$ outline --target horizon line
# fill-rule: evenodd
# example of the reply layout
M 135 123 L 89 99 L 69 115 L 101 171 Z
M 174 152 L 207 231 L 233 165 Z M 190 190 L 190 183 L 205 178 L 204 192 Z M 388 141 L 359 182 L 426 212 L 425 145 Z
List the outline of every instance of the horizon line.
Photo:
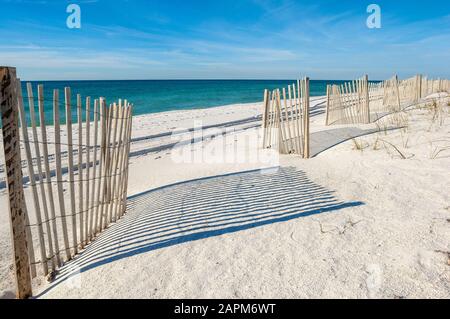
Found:
M 56 79 L 50 80 L 46 79 L 34 80 L 25 80 L 18 78 L 23 82 L 37 82 L 42 81 L 49 82 L 80 81 L 78 82 L 99 81 L 112 81 L 110 82 L 117 81 L 296 81 L 302 78 L 283 78 L 285 79 L 267 78 L 262 79 L 254 78 L 255 79 L 249 78 L 242 79 L 224 78 L 205 78 L 197 79 L 193 78 L 193 79 L 186 78 L 186 79 L 182 78 L 166 79 Z M 312 81 L 351 81 L 355 79 L 316 79 L 308 78 Z M 373 79 L 369 79 L 369 81 L 382 81 L 384 80 Z

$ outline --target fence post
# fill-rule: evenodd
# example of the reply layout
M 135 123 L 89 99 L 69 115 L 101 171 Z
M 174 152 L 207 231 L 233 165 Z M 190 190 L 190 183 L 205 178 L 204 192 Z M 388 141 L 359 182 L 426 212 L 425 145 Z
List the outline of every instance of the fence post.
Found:
M 31 277 L 26 232 L 26 206 L 23 189 L 22 180 L 19 128 L 18 121 L 18 99 L 17 90 L 16 69 L 11 67 L 0 67 L 0 109 L 2 121 L 3 144 L 4 148 L 6 175 L 7 185 L 9 200 L 8 202 L 9 206 L 11 231 L 15 273 L 16 277 L 16 297 L 22 299 L 29 298 L 32 294 Z
M 304 158 L 309 158 L 310 156 L 310 138 L 309 127 L 310 121 L 309 117 L 310 95 L 310 86 L 309 79 L 307 76 L 305 79 L 305 87 L 304 108 Z

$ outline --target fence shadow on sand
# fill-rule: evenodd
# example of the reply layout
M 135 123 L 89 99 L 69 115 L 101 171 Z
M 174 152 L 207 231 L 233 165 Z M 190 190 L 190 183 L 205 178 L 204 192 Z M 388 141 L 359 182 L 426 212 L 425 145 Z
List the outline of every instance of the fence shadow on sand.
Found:
M 270 224 L 287 221 L 320 213 L 337 211 L 345 208 L 363 205 L 363 202 L 342 202 L 335 198 L 333 192 L 309 180 L 305 173 L 290 167 L 286 168 L 277 167 L 269 170 L 258 170 L 205 178 L 173 184 L 144 192 L 128 198 L 128 212 L 120 222 L 112 226 L 74 259 L 61 268 L 54 285 L 59 283 L 75 274 L 127 257 L 192 241 L 239 231 Z

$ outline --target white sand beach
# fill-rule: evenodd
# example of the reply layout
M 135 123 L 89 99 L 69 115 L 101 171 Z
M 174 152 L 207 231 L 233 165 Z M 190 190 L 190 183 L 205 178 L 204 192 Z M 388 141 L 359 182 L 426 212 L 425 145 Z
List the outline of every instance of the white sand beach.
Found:
M 250 0 L 228 1 L 49 1 L 1 0 L 0 39 L 0 154 L 0 299 L 146 299 L 153 303 L 148 310 L 171 314 L 164 317 L 269 314 L 276 316 L 305 308 L 295 306 L 295 299 L 450 299 L 450 68 L 450 1 L 350 1 Z
M 196 110 L 167 112 L 134 117 L 130 156 L 129 207 L 126 216 L 103 233 L 77 257 L 62 268 L 53 283 L 47 283 L 43 277 L 34 281 L 34 294 L 39 298 L 450 298 L 450 150 L 449 95 L 437 94 L 397 115 L 387 116 L 376 124 L 324 127 L 324 97 L 312 98 L 311 119 L 313 158 L 306 160 L 295 155 L 265 156 L 258 143 L 253 143 L 261 122 L 261 103 L 243 104 Z M 0 296 L 12 298 L 14 289 L 7 210 L 2 208 L 0 219 Z M 365 134 L 382 127 L 388 127 L 400 121 L 404 129 Z M 179 144 L 194 139 L 193 147 L 186 152 L 193 155 L 190 163 L 179 152 L 191 144 Z M 445 110 L 436 118 L 430 106 L 434 99 Z M 188 129 L 204 126 L 202 143 L 196 142 L 196 133 Z M 7 207 L 5 188 L 0 190 L 0 206 Z M 344 142 L 348 133 L 365 135 Z M 229 161 L 219 161 L 227 154 L 232 155 Z M 330 136 L 318 133 L 336 129 Z M 249 154 L 263 154 L 255 160 Z M 216 156 L 218 150 L 223 150 L 224 156 Z M 329 149 L 334 141 L 341 144 Z

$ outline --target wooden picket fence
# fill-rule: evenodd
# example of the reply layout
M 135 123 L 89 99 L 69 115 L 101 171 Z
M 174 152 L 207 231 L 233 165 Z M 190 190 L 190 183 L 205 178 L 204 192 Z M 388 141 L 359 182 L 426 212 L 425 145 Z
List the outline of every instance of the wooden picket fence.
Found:
M 395 76 L 390 79 L 383 81 L 380 89 L 383 93 L 383 102 L 378 110 L 379 112 L 383 112 L 383 111 L 388 113 L 393 112 L 400 111 L 401 107 L 400 89 L 399 85 L 399 81 L 397 76 Z
M 370 123 L 370 117 L 369 100 L 370 96 L 368 76 L 364 77 L 351 82 L 347 82 L 340 85 L 327 85 L 326 125 L 335 124 Z M 377 88 L 372 88 L 372 96 L 374 99 L 378 99 L 378 93 L 374 90 Z
M 53 99 L 48 100 L 44 99 L 44 85 L 37 85 L 35 98 L 31 83 L 27 84 L 27 96 L 22 96 L 21 81 L 15 78 L 15 70 L 11 68 L 7 71 L 0 67 L 1 75 L 9 74 L 9 81 L 5 75 L 1 83 L 1 101 L 7 101 L 9 109 L 2 105 L 2 120 L 3 138 L 7 172 L 11 169 L 11 165 L 15 163 L 15 174 L 7 177 L 12 225 L 19 224 L 21 231 L 20 235 L 13 232 L 13 241 L 15 253 L 20 246 L 21 259 L 15 259 L 17 279 L 18 297 L 25 298 L 31 294 L 31 284 L 27 282 L 32 278 L 41 275 L 54 277 L 55 271 L 92 241 L 108 226 L 122 217 L 126 209 L 130 142 L 132 126 L 132 105 L 125 100 L 120 100 L 107 106 L 105 98 L 93 99 L 87 96 L 84 100 L 78 93 L 73 105 L 71 90 L 67 86 L 64 90 L 64 100 L 61 102 L 59 89 L 53 90 Z M 17 125 L 14 118 L 8 121 L 5 117 L 8 113 L 20 118 L 21 137 L 15 135 L 16 143 L 22 145 L 22 151 L 18 150 L 11 156 L 10 134 L 7 130 Z M 20 192 L 22 185 L 21 153 L 25 154 L 29 187 L 24 197 Z M 12 180 L 18 191 L 18 205 L 14 204 L 10 199 L 15 190 L 10 187 Z M 47 105 L 52 105 L 54 118 L 48 119 L 45 115 L 45 110 Z M 22 216 L 16 216 L 15 205 L 21 208 Z M 28 103 L 28 115 L 24 104 L 24 98 Z M 31 273 L 31 278 L 26 278 L 26 269 Z M 72 105 L 76 106 L 76 115 L 72 113 Z M 11 92 L 10 97 L 5 96 L 5 92 Z M 46 125 L 53 120 L 53 126 Z
M 266 89 L 264 93 L 263 114 L 263 148 L 270 148 L 278 150 L 282 154 L 297 154 L 306 158 L 310 157 L 309 124 L 309 78 L 305 78 L 294 84 L 290 85 L 286 88 L 273 90 L 271 93 Z
M 407 79 L 399 81 L 398 85 L 399 95 L 400 95 L 399 99 L 400 101 L 399 106 L 399 110 L 404 106 L 409 105 L 413 103 L 417 103 L 421 97 L 421 92 L 420 85 L 421 81 L 420 79 L 420 75 Z
M 450 80 L 446 79 L 428 79 L 427 77 L 423 77 L 422 79 L 421 88 L 421 92 L 422 96 L 430 95 L 430 94 L 442 92 L 450 92 Z
M 348 82 L 341 85 L 327 85 L 326 125 L 337 124 L 366 124 L 377 119 L 381 115 L 399 111 L 405 107 L 418 102 L 422 98 L 430 94 L 445 91 L 450 91 L 450 84 L 448 80 L 429 80 L 419 75 L 403 80 L 399 80 L 397 76 L 379 83 L 369 83 L 367 76 L 352 82 Z

